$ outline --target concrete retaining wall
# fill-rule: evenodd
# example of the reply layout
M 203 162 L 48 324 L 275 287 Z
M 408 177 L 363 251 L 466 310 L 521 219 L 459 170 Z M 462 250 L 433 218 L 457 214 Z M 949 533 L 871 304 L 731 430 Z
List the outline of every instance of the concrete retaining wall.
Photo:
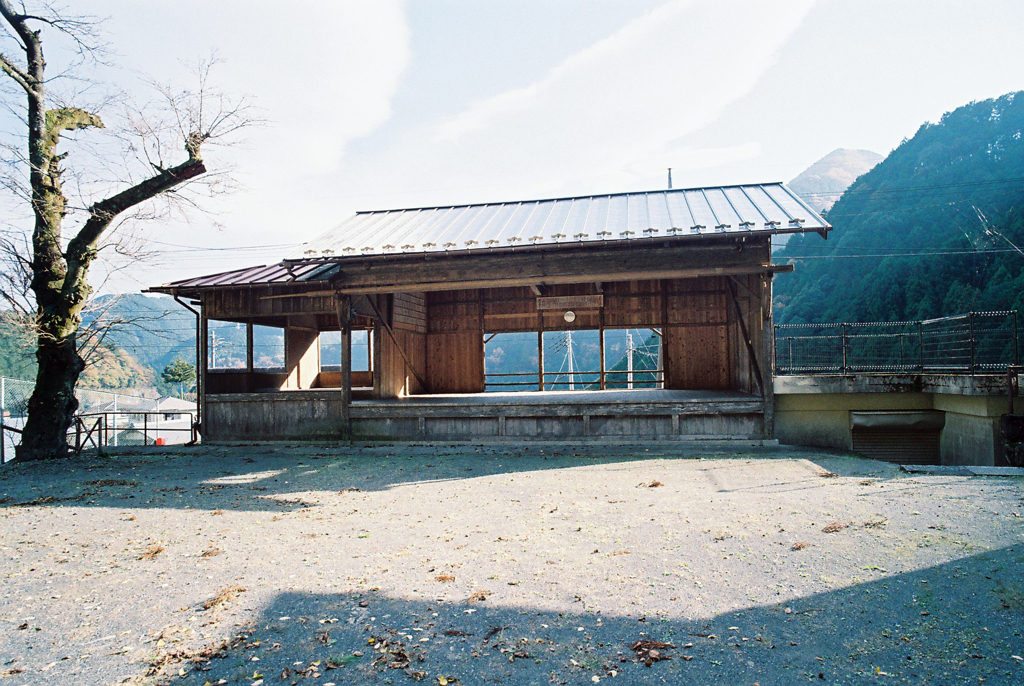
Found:
M 931 375 L 899 375 L 877 376 L 850 375 L 830 377 L 778 377 L 775 381 L 775 436 L 781 443 L 853 450 L 850 412 L 875 411 L 905 412 L 935 410 L 945 413 L 945 424 L 940 435 L 941 464 L 994 466 L 1005 464 L 999 428 L 999 417 L 1008 411 L 1004 377 L 962 377 Z M 1024 400 L 1015 401 L 1015 412 L 1024 412 Z

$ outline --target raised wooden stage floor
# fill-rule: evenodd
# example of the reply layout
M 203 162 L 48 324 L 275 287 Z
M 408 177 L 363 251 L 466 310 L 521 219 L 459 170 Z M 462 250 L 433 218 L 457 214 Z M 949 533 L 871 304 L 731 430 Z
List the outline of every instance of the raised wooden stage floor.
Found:
M 575 439 L 585 440 L 638 439 L 678 440 L 695 439 L 760 439 L 764 437 L 764 401 L 759 397 L 736 392 L 649 390 L 564 391 L 425 395 L 383 400 L 354 400 L 350 408 L 353 440 L 476 441 Z M 341 401 L 336 390 L 309 390 L 266 393 L 211 395 L 206 398 L 204 441 L 276 440 L 329 440 L 341 438 Z

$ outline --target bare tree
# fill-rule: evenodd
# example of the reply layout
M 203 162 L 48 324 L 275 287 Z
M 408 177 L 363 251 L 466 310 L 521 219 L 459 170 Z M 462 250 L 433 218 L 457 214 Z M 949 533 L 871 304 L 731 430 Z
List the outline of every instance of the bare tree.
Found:
M 27 98 L 25 113 L 28 178 L 25 196 L 34 220 L 29 253 L 23 254 L 16 242 L 8 240 L 4 246 L 24 276 L 20 281 L 28 287 L 32 308 L 29 312 L 36 335 L 37 378 L 17 459 L 26 460 L 67 455 L 67 433 L 78 405 L 74 390 L 84 364 L 79 336 L 83 310 L 92 292 L 87 278 L 107 233 L 129 213 L 151 205 L 153 200 L 173 196 L 188 205 L 195 201 L 179 192 L 185 184 L 207 173 L 202 156 L 203 147 L 253 122 L 247 100 L 234 101 L 209 88 L 209 64 L 199 68 L 199 88 L 179 93 L 165 86 L 159 89 L 169 116 L 153 120 L 142 107 L 125 117 L 125 131 L 117 136 L 145 165 L 140 172 L 119 174 L 124 184 L 107 189 L 100 199 L 84 198 L 97 190 L 86 174 L 68 174 L 63 164 L 69 152 L 58 152 L 64 138 L 74 137 L 76 131 L 105 128 L 96 112 L 69 104 L 48 106 L 49 84 L 43 52 L 43 34 L 70 39 L 80 55 L 89 55 L 95 25 L 87 19 L 70 17 L 44 5 L 36 12 L 8 0 L 0 0 L 0 16 L 9 41 L 23 54 L 17 57 L 0 51 L 0 69 Z M 78 205 L 70 202 L 64 186 L 70 175 L 73 187 L 84 200 Z M 179 162 L 170 166 L 163 161 L 172 154 L 168 136 L 176 137 Z M 94 164 L 91 169 L 101 182 L 110 180 L 105 167 Z M 12 307 L 17 299 L 10 292 L 4 296 Z M 77 225 L 64 237 L 68 219 Z M 20 280 L 13 277 L 7 285 L 12 286 Z

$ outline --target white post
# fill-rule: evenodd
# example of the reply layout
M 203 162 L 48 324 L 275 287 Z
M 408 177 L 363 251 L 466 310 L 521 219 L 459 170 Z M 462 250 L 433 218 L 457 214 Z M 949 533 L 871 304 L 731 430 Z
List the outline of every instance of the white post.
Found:
M 631 333 L 627 332 L 626 336 L 627 342 L 627 375 L 628 389 L 633 389 L 633 339 Z
M 112 424 L 113 438 L 112 442 L 114 447 L 118 447 L 117 424 L 118 400 L 118 396 L 115 392 L 113 399 L 113 407 Z

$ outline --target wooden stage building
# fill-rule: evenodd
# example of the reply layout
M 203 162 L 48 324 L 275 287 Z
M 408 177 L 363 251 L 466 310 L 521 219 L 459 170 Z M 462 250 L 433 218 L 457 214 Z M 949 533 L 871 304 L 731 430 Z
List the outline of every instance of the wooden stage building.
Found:
M 826 236 L 831 227 L 784 185 L 776 183 L 359 213 L 280 263 L 173 282 L 150 290 L 174 296 L 197 313 L 201 430 L 204 441 L 385 440 L 449 440 L 767 438 L 773 435 L 771 288 L 773 274 L 789 268 L 771 264 L 771 236 L 812 231 Z M 634 373 L 615 368 L 624 359 L 619 347 L 609 360 L 609 338 L 637 328 L 649 333 L 653 348 L 644 383 L 633 383 Z M 489 373 L 488 340 L 513 333 L 520 348 L 537 337 L 526 369 Z M 565 336 L 570 375 L 553 369 L 546 340 Z M 595 360 L 586 370 L 573 371 L 573 338 L 588 341 Z

